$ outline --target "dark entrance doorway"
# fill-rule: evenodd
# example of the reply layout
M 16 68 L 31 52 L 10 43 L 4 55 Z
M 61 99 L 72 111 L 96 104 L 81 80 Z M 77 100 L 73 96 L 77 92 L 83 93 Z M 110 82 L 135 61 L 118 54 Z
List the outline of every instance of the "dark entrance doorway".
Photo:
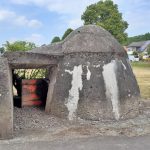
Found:
M 41 106 L 45 108 L 47 95 L 48 89 L 49 80 L 50 79 L 46 78 L 46 69 L 17 69 L 12 71 L 13 81 L 13 92 L 14 106 L 21 108 L 21 107 L 28 106 Z
M 25 79 L 23 80 L 22 81 L 22 106 L 40 106 L 45 107 L 46 103 L 47 94 L 48 90 L 48 79 Z

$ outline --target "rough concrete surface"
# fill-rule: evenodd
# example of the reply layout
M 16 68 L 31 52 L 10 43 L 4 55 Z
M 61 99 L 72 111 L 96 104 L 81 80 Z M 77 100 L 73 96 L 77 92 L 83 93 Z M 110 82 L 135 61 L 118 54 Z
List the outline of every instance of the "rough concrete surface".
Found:
M 36 107 L 24 107 L 20 109 L 20 108 L 15 107 L 14 110 L 14 129 L 15 133 L 18 133 L 18 131 L 25 130 L 30 129 L 28 130 L 35 129 L 50 129 L 56 127 L 62 127 L 64 123 L 65 124 L 66 124 L 64 120 L 57 118 L 56 117 L 45 113 L 44 108 Z
M 150 148 L 150 144 L 149 139 L 150 141 L 150 136 L 136 137 L 129 138 L 127 137 L 105 137 L 97 136 L 99 137 L 81 138 L 83 139 L 78 138 L 70 140 L 62 140 L 50 142 L 48 141 L 29 142 L 23 143 L 16 143 L 4 144 L 0 145 L 0 150 L 31 150 L 29 149 L 36 150 L 149 150 Z
M 7 58 L 9 64 L 11 68 L 18 69 L 16 68 L 24 69 L 28 69 L 32 68 L 30 69 L 40 68 L 44 68 L 48 66 L 53 66 L 57 64 L 58 64 L 59 58 L 60 60 L 61 54 L 59 57 L 55 55 L 49 55 L 37 54 L 25 52 L 5 52 L 3 56 L 3 57 Z
M 45 112 L 39 108 L 38 108 L 27 107 L 22 109 L 16 108 L 14 110 L 14 128 L 15 132 L 14 141 L 20 137 L 20 136 L 25 140 L 32 140 L 30 139 L 26 139 L 26 136 L 24 136 L 24 132 L 27 136 L 31 137 L 27 134 L 33 134 L 31 133 L 37 134 L 37 138 L 39 134 L 43 135 L 45 134 L 52 138 L 53 139 L 61 137 L 71 137 L 69 138 L 75 137 L 94 136 L 98 135 L 107 136 L 119 136 L 123 135 L 131 137 L 133 136 L 137 136 L 141 135 L 150 134 L 150 109 L 145 109 L 142 114 L 137 117 L 136 118 L 123 121 L 114 121 L 110 120 L 98 121 L 87 121 L 79 119 L 75 121 L 71 121 L 71 122 L 64 119 L 61 119 L 54 116 L 53 115 L 45 114 Z
M 120 57 L 118 58 L 117 54 L 112 55 L 111 53 L 94 53 L 96 54 L 90 53 L 74 53 L 70 55 L 65 55 L 63 59 L 58 66 L 58 73 L 56 79 L 56 83 L 54 87 L 53 99 L 50 106 L 51 108 L 51 113 L 60 117 L 64 118 L 68 118 L 71 120 L 72 118 L 79 117 L 83 119 L 91 120 L 112 119 L 116 119 L 114 118 L 121 119 L 132 118 L 138 115 L 139 97 L 139 89 L 137 83 L 130 66 L 126 57 Z M 108 69 L 104 75 L 103 72 L 105 72 L 105 66 L 112 63 L 113 61 L 115 62 L 114 66 L 110 65 L 111 68 Z M 108 85 L 103 81 L 108 81 L 106 80 L 109 79 Z M 87 77 L 90 70 L 90 78 Z M 114 73 L 115 78 L 113 79 L 112 73 Z M 114 115 L 118 113 L 118 118 Z M 69 117 L 71 113 L 73 117 Z M 112 72 L 109 71 L 112 69 Z
M 13 133 L 13 104 L 12 93 L 12 89 L 9 87 L 12 87 L 12 83 L 11 72 L 9 67 L 8 62 L 6 58 L 1 58 L 0 56 L 0 139 L 3 138 L 11 138 Z
M 102 149 L 103 150 L 147 150 L 150 148 L 149 139 L 150 141 L 150 109 L 147 108 L 143 110 L 141 115 L 135 118 L 124 121 L 115 121 L 113 122 L 109 120 L 99 121 L 87 121 L 79 119 L 75 121 L 70 122 L 64 119 L 61 119 L 51 115 L 46 114 L 41 108 L 27 107 L 22 109 L 14 108 L 14 129 L 15 131 L 14 138 L 10 140 L 0 140 L 0 150 L 20 150 L 18 149 L 26 150 L 30 149 L 41 150 L 55 149 L 60 150 L 68 149 L 79 150 L 83 149 L 90 150 Z

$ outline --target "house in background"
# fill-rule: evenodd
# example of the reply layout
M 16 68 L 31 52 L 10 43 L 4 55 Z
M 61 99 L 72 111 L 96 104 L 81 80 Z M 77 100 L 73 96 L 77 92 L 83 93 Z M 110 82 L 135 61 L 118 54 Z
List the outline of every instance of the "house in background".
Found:
M 150 40 L 146 41 L 134 42 L 133 42 L 129 45 L 127 46 L 128 52 L 134 52 L 132 51 L 142 52 L 146 52 L 148 48 L 148 47 L 150 44 Z

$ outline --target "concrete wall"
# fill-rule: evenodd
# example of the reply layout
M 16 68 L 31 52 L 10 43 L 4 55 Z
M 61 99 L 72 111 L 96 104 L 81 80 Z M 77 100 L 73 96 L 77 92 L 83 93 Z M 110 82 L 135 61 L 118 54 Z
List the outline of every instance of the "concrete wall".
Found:
M 39 54 L 23 52 L 8 52 L 4 54 L 3 57 L 6 57 L 8 60 L 8 62 L 11 68 L 20 69 L 18 68 L 22 69 L 43 68 L 52 66 L 58 64 L 59 60 L 62 56 L 49 55 L 43 54 Z
M 5 58 L 0 58 L 0 139 L 11 138 L 13 134 L 13 108 L 12 85 L 11 71 L 10 70 L 7 59 Z
M 52 56 L 40 54 L 36 54 L 20 52 L 15 52 L 11 53 L 6 53 L 1 57 L 0 58 L 0 139 L 2 139 L 11 138 L 13 135 L 13 102 L 12 83 L 12 74 L 11 69 L 15 69 L 20 68 L 24 69 L 33 68 L 42 68 L 54 66 L 58 64 L 59 59 L 61 60 L 60 56 Z M 51 88 L 49 88 L 50 90 L 51 93 Z
M 79 117 L 83 119 L 97 120 L 108 119 L 123 119 L 135 117 L 138 113 L 138 107 L 139 103 L 138 99 L 140 95 L 138 86 L 136 80 L 134 76 L 131 68 L 125 56 L 120 56 L 116 53 L 117 54 L 107 53 L 73 53 L 65 56 L 63 61 L 58 65 L 57 81 L 54 88 L 54 93 L 53 98 L 51 104 L 51 113 L 58 116 L 67 118 L 72 121 L 74 118 Z

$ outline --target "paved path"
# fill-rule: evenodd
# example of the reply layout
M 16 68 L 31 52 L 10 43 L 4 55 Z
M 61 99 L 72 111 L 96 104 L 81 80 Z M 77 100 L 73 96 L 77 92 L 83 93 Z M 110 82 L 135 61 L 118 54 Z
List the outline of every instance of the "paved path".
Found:
M 37 142 L 18 143 L 9 143 L 1 144 L 0 146 L 0 150 L 150 150 L 150 134 L 149 136 L 131 137 L 94 137 L 78 139 L 66 140 L 66 141 L 64 140 L 52 142 L 47 141 Z

